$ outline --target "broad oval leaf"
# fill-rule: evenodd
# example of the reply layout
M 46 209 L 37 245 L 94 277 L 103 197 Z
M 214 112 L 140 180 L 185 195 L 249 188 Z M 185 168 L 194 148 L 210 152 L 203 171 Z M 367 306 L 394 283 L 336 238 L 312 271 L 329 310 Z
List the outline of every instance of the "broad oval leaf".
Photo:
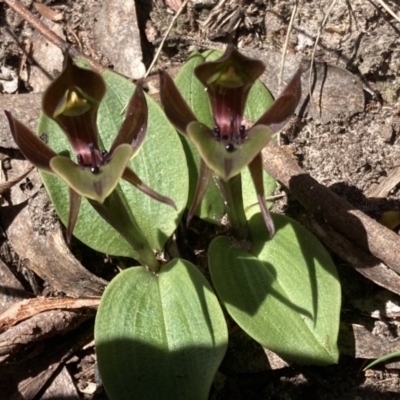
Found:
M 327 365 L 337 362 L 339 354 L 337 344 L 341 298 L 340 285 L 335 267 L 326 250 L 312 234 L 290 218 L 280 215 L 273 215 L 276 231 L 274 238 L 270 240 L 261 215 L 256 213 L 249 222 L 253 246 L 251 254 L 233 245 L 227 237 L 218 237 L 211 242 L 208 255 L 211 277 L 218 295 L 229 313 L 242 329 L 263 346 L 275 352 L 286 360 L 307 364 Z
M 165 116 L 162 110 L 151 98 L 147 97 L 149 112 L 147 136 L 139 153 L 128 164 L 144 183 L 157 192 L 173 199 L 177 207 L 176 210 L 149 197 L 122 179 L 116 189 L 127 206 L 129 211 L 146 238 L 154 249 L 161 250 L 166 240 L 176 228 L 187 202 L 188 190 L 188 169 L 182 145 L 176 132 Z M 124 78 L 110 71 L 106 71 L 102 74 L 108 89 L 98 111 L 98 125 L 101 145 L 105 149 L 110 149 L 124 118 L 125 108 L 136 87 Z M 128 243 L 95 212 L 88 202 L 84 198 L 73 235 L 94 249 L 112 255 L 135 257 L 137 256 Z M 65 183 L 55 176 L 42 173 L 42 178 L 61 221 L 66 225 L 69 210 L 68 189 Z M 47 133 L 49 138 L 49 146 L 60 154 L 73 156 L 70 146 L 65 136 L 55 123 L 42 114 L 39 123 L 38 134 Z
M 220 51 L 210 50 L 202 53 L 196 52 L 192 53 L 188 60 L 181 69 L 175 79 L 176 84 L 183 97 L 198 119 L 201 122 L 211 128 L 214 124 L 208 98 L 203 86 L 194 74 L 194 69 L 199 65 L 207 61 L 213 61 L 219 58 L 223 53 Z M 216 183 L 212 180 L 209 185 L 207 192 L 197 213 L 199 217 L 209 222 L 219 224 L 226 211 L 225 209 L 224 202 Z M 257 80 L 250 91 L 246 104 L 245 117 L 254 122 L 270 107 L 274 100 L 272 96 L 261 81 Z M 189 140 L 182 136 L 188 160 L 189 172 L 191 177 L 188 204 L 192 204 L 195 189 L 198 176 L 199 164 L 199 154 L 194 144 Z M 245 207 L 250 207 L 254 204 L 258 205 L 257 198 L 254 190 L 250 190 L 247 194 L 245 190 L 254 186 L 249 173 L 245 168 L 242 172 L 243 199 Z M 267 196 L 272 193 L 275 188 L 274 180 L 264 171 L 264 179 L 265 191 Z
M 206 400 L 215 374 L 226 352 L 228 337 L 226 323 L 218 301 L 212 289 L 204 277 L 195 266 L 184 260 L 175 259 L 163 267 L 157 276 L 150 273 L 141 267 L 129 268 L 118 275 L 107 288 L 102 298 L 96 318 L 95 329 L 95 340 L 97 357 L 100 373 L 107 393 L 111 400 L 149 399 L 182 400 L 190 399 Z

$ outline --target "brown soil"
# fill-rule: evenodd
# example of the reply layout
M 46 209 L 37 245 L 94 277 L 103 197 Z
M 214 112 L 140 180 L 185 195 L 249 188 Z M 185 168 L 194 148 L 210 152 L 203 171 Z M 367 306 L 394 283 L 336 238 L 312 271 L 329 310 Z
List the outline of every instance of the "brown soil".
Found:
M 398 166 L 400 151 L 400 111 L 399 94 L 400 72 L 400 24 L 375 0 L 338 0 L 321 32 L 315 59 L 329 66 L 329 82 L 332 88 L 316 108 L 308 108 L 301 118 L 295 119 L 282 133 L 280 142 L 296 161 L 318 181 L 373 218 L 379 219 L 385 211 L 398 211 L 400 207 L 399 177 L 395 176 L 385 194 L 379 193 L 379 186 Z M 398 362 L 363 373 L 368 352 L 354 354 L 364 337 L 352 338 L 346 329 L 353 324 L 361 324 L 382 342 L 394 342 L 399 336 L 398 313 L 376 315 L 373 311 L 385 309 L 389 301 L 396 305 L 400 304 L 397 296 L 369 281 L 350 268 L 333 253 L 343 286 L 342 331 L 340 337 L 341 357 L 339 365 L 327 367 L 306 367 L 295 365 L 271 370 L 263 350 L 238 330 L 232 332 L 228 353 L 215 380 L 210 399 L 395 399 L 400 398 Z M 227 0 L 216 13 L 216 0 L 196 0 L 183 12 L 169 36 L 156 68 L 168 68 L 181 65 L 193 49 L 222 48 L 233 29 L 234 39 L 243 52 L 263 58 L 269 69 L 265 82 L 276 81 L 277 62 L 273 65 L 266 55 L 280 53 L 285 41 L 293 4 L 287 0 L 253 1 Z M 95 24 L 104 12 L 106 1 L 42 1 L 63 16 L 57 23 L 68 41 L 76 45 L 78 37 L 83 53 L 108 67 L 119 69 L 102 51 L 97 41 Z M 5 4 L 0 3 L 0 65 L 19 75 L 14 95 L 29 93 L 35 88 L 20 69 L 27 43 L 37 35 L 32 27 Z M 294 70 L 302 57 L 309 58 L 330 0 L 311 1 L 301 0 L 289 41 L 287 74 Z M 162 1 L 136 0 L 136 9 L 144 64 L 148 66 L 173 16 Z M 18 256 L 4 234 L 2 239 L 1 258 L 19 280 L 22 297 L 61 295 L 47 280 L 39 278 Z M 85 347 L 81 345 L 63 360 L 81 399 L 107 398 L 101 390 L 84 390 L 95 383 L 94 353 L 93 346 Z M 96 253 L 77 242 L 73 242 L 72 252 L 84 266 L 99 265 L 93 273 L 108 281 L 115 273 L 117 264 L 125 262 Z M 29 211 L 35 224 L 35 231 L 51 231 L 57 223 L 47 198 L 41 191 L 37 197 L 24 186 L 27 200 L 30 196 Z M 67 353 L 59 347 L 65 336 L 57 336 L 23 351 L 10 360 L 21 362 L 45 350 L 61 359 Z M 204 264 L 203 235 L 197 235 L 206 228 L 201 225 L 185 233 L 182 243 L 193 246 L 185 252 L 199 264 Z M 307 224 L 306 212 L 301 205 L 289 196 L 276 203 L 275 210 L 286 213 Z M 8 368 L 8 380 L 0 379 L 0 400 L 7 400 L 11 382 L 22 380 L 21 369 L 0 366 L 0 372 Z M 71 348 L 92 328 L 93 316 L 89 314 L 83 324 L 81 319 L 78 328 L 67 336 Z M 21 159 L 13 148 L 0 141 L 0 153 L 12 159 Z M 33 50 L 26 61 L 28 66 L 42 63 Z M 400 6 L 388 1 L 394 13 L 400 16 Z M 38 16 L 30 0 L 23 0 L 23 4 Z M 346 79 L 354 81 L 361 96 L 346 83 Z M 35 398 L 62 398 L 45 396 L 44 387 Z M 7 78 L 0 83 L 4 95 L 8 93 L 4 86 Z M 59 72 L 55 69 L 47 71 L 52 77 Z M 1 209 L 2 222 L 8 220 Z M 277 87 L 269 87 L 276 96 Z M 166 1 L 171 6 L 180 1 Z M 25 179 L 22 183 L 29 186 L 30 181 Z M 2 223 L 1 232 L 8 230 Z M 1 165 L 7 175 L 7 165 Z

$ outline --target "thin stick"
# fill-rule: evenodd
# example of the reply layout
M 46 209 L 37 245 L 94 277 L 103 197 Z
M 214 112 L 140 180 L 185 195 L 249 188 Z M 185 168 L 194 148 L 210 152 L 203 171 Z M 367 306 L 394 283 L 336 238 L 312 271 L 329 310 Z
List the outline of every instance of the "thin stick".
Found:
M 295 0 L 294 6 L 292 12 L 290 21 L 288 26 L 287 33 L 284 45 L 283 51 L 279 73 L 278 82 L 278 92 L 280 93 L 282 90 L 283 74 L 285 61 L 286 59 L 286 55 L 289 42 L 290 35 L 293 27 L 295 17 L 296 17 L 297 12 L 298 4 L 297 0 Z
M 312 54 L 310 66 L 309 85 L 309 94 L 310 100 L 311 102 L 312 88 L 313 72 L 315 55 L 318 44 L 322 31 L 322 30 L 325 25 L 334 6 L 337 0 L 333 0 L 330 5 L 319 28 L 317 36 L 315 42 Z
M 104 66 L 82 53 L 76 46 L 72 46 L 67 42 L 60 37 L 39 20 L 40 19 L 34 15 L 25 7 L 17 0 L 5 0 L 3 1 L 27 22 L 31 25 L 44 37 L 53 44 L 59 48 L 64 53 L 68 52 L 72 57 L 81 58 L 87 60 L 91 65 L 94 69 L 100 72 L 104 70 Z
M 394 18 L 398 21 L 400 22 L 400 17 L 396 15 L 392 9 L 382 0 L 377 0 L 378 3 Z
M 69 44 L 61 38 L 40 21 L 40 19 L 34 15 L 17 0 L 4 0 L 5 3 L 22 17 L 26 21 L 31 25 L 43 36 L 52 43 L 58 47 L 64 52 L 68 51 L 69 47 Z
M 182 4 L 180 8 L 175 15 L 170 24 L 159 46 L 150 66 L 149 67 L 144 77 L 145 79 L 149 75 L 152 69 L 156 63 L 158 59 L 165 42 L 168 37 L 171 30 L 175 22 L 184 9 L 188 2 L 188 0 L 185 0 Z
M 272 141 L 263 149 L 263 164 L 268 173 L 277 181 L 290 190 L 290 192 L 317 220 L 327 224 L 338 233 L 358 247 L 378 258 L 396 273 L 400 274 L 400 236 L 369 217 L 319 183 L 303 170 L 298 165 L 287 153 Z M 368 268 L 370 264 L 363 267 Z
M 278 94 L 282 91 L 283 75 L 286 56 L 289 40 L 291 31 L 293 27 L 295 17 L 297 13 L 298 3 L 297 5 L 297 0 L 295 0 L 294 6 L 292 12 L 290 21 L 288 26 L 287 33 L 284 46 L 283 51 L 279 73 L 278 82 Z M 281 131 L 279 131 L 277 135 L 277 142 L 279 146 L 281 143 Z

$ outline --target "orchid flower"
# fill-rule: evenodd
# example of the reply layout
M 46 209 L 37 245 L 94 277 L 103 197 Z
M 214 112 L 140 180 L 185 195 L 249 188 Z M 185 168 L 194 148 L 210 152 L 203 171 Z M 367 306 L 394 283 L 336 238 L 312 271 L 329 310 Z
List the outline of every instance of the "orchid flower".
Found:
M 265 65 L 260 61 L 243 56 L 233 45 L 229 45 L 223 55 L 214 62 L 206 62 L 196 67 L 195 74 L 207 91 L 214 122 L 214 127 L 207 126 L 198 120 L 183 98 L 170 76 L 164 71 L 160 71 L 160 97 L 166 115 L 178 131 L 189 138 L 195 145 L 201 156 L 199 177 L 193 203 L 189 211 L 188 220 L 191 219 L 204 196 L 213 171 L 224 181 L 228 182 L 238 175 L 248 165 L 256 191 L 258 200 L 264 220 L 271 237 L 275 234 L 273 223 L 266 204 L 262 176 L 263 172 L 261 151 L 274 134 L 282 128 L 293 114 L 301 98 L 301 76 L 303 69 L 299 69 L 282 93 L 268 110 L 251 126 L 246 126 L 243 119 L 247 98 L 252 86 L 265 70 Z
M 128 167 L 128 163 L 141 147 L 146 134 L 148 109 L 141 82 L 136 85 L 136 89 L 128 105 L 124 121 L 109 151 L 100 149 L 97 122 L 97 114 L 100 103 L 106 92 L 106 85 L 101 75 L 94 71 L 81 68 L 73 64 L 72 59 L 67 56 L 65 66 L 59 77 L 52 82 L 44 94 L 42 104 L 44 114 L 57 123 L 69 140 L 76 157 L 76 163 L 67 157 L 56 153 L 28 128 L 6 111 L 13 137 L 20 150 L 29 161 L 39 169 L 56 175 L 63 179 L 69 187 L 70 199 L 70 208 L 67 229 L 67 241 L 70 241 L 78 215 L 82 196 L 86 197 L 100 215 L 124 236 L 128 241 L 136 240 L 127 230 L 127 221 L 119 221 L 127 212 L 112 210 L 107 204 L 125 208 L 114 190 L 121 178 L 129 182 L 146 194 L 159 201 L 175 207 L 175 203 L 170 199 L 157 193 L 143 183 L 139 177 Z M 143 248 L 144 238 L 139 241 L 139 247 Z M 107 200 L 114 191 L 115 199 Z

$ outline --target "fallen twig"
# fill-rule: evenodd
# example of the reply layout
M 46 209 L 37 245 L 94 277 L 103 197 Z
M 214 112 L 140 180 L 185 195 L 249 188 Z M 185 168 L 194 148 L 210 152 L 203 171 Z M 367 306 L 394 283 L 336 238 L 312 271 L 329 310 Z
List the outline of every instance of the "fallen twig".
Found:
M 307 173 L 283 150 L 271 141 L 263 151 L 263 161 L 264 167 L 273 178 L 289 189 L 291 194 L 315 217 L 317 221 L 328 225 L 341 236 L 345 238 L 356 248 L 361 249 L 380 260 L 396 273 L 400 273 L 400 237 L 396 234 L 358 210 L 324 186 L 320 184 Z M 358 264 L 367 268 L 381 268 L 376 264 L 376 260 L 370 259 L 366 265 L 366 259 Z M 380 285 L 385 286 L 384 281 Z
M 400 17 L 394 13 L 394 11 L 382 0 L 376 0 L 389 14 L 399 22 L 400 22 Z
M 67 42 L 61 38 L 44 24 L 42 22 L 17 0 L 4 0 L 4 2 L 26 21 L 36 29 L 39 33 L 53 44 L 62 50 L 63 53 L 68 53 L 74 58 L 79 58 L 87 60 L 90 63 L 91 67 L 101 73 L 105 68 L 105 67 L 90 57 L 82 53 L 76 46 L 72 46 Z
M 350 266 L 366 278 L 380 286 L 400 296 L 400 275 L 386 266 L 386 265 L 375 257 L 369 254 L 360 248 L 356 246 L 333 229 L 328 225 L 311 217 L 309 221 L 314 232 L 324 244 L 345 261 Z

